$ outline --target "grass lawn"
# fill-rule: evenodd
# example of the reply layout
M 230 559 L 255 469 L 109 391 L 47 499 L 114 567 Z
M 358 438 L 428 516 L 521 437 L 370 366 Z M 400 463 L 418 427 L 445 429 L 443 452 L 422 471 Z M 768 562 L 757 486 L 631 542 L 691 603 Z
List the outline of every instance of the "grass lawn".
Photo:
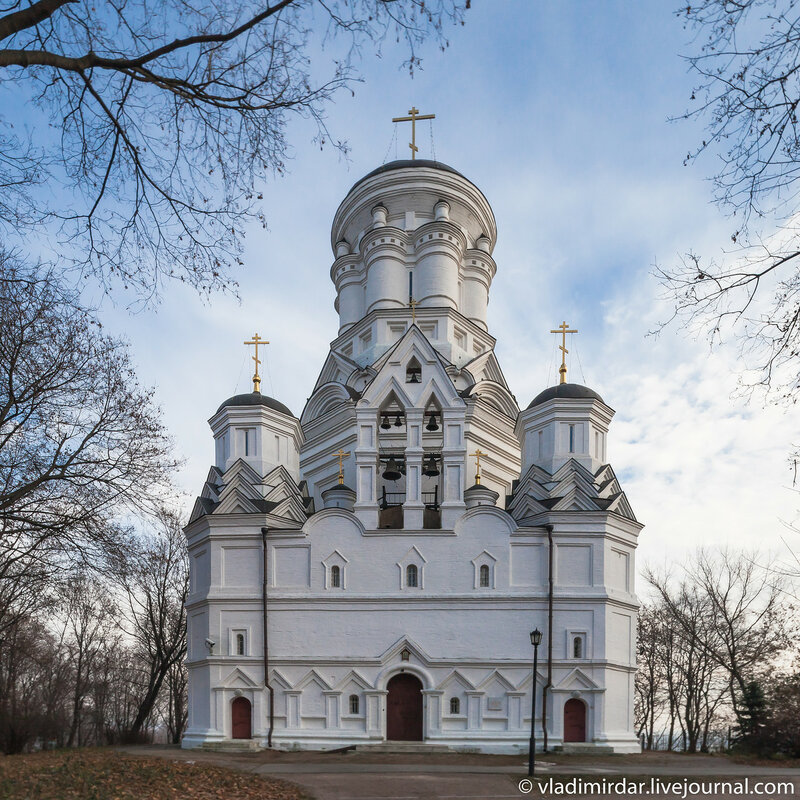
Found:
M 299 788 L 283 781 L 202 764 L 192 764 L 156 758 L 131 757 L 110 749 L 94 748 L 0 757 L 0 799 L 51 800 L 182 800 L 301 800 L 307 797 Z

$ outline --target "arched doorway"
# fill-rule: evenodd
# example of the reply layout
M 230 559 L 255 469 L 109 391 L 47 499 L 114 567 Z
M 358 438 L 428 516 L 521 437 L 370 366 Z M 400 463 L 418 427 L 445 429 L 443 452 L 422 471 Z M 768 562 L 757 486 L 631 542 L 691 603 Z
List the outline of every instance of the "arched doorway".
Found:
M 249 739 L 252 737 L 251 714 L 251 705 L 250 701 L 243 697 L 237 697 L 232 702 L 232 739 Z
M 581 700 L 573 698 L 567 701 L 564 707 L 564 742 L 586 742 L 586 706 Z
M 401 673 L 391 678 L 387 685 L 387 739 L 397 741 L 423 741 L 423 709 L 422 684 L 414 675 L 407 673 Z

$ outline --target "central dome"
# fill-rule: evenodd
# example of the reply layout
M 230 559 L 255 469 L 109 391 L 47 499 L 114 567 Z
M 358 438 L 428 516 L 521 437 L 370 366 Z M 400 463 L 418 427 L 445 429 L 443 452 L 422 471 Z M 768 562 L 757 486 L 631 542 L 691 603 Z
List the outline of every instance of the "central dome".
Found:
M 365 175 L 354 184 L 349 191 L 351 192 L 363 182 L 374 176 L 394 170 L 408 168 L 421 167 L 436 169 L 452 173 L 466 179 L 464 175 L 449 165 L 434 160 L 422 159 L 406 159 L 404 160 L 396 160 L 382 165 Z

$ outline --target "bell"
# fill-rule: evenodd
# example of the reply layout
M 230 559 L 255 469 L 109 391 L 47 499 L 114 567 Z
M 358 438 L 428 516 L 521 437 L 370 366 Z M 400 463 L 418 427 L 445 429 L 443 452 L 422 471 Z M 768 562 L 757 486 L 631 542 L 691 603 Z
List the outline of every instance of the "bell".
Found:
M 391 425 L 388 414 L 384 414 L 382 420 L 380 427 L 381 429 L 386 430 L 390 429 Z
M 409 383 L 420 383 L 421 379 L 419 373 L 415 371 L 414 371 L 410 373 Z
M 402 422 L 401 415 L 398 413 L 395 418 L 394 425 L 396 427 L 402 427 Z
M 387 480 L 396 481 L 401 477 L 400 469 L 393 456 L 390 458 L 382 477 Z
M 423 475 L 430 477 L 434 477 L 439 475 L 440 473 L 437 465 L 435 456 L 431 453 L 424 465 L 423 471 Z
M 427 430 L 432 432 L 438 430 L 439 426 L 436 420 L 436 417 L 434 413 L 431 413 L 426 428 Z

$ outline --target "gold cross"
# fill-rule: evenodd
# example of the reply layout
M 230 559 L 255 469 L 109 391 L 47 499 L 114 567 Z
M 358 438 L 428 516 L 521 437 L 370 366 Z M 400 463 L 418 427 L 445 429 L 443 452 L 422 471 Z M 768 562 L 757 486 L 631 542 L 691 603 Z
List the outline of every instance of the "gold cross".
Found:
M 415 308 L 420 303 L 411 296 L 408 304 L 412 311 L 412 324 L 414 324 L 416 319 L 415 314 Z
M 340 446 L 340 450 L 333 455 L 339 458 L 339 472 L 338 481 L 339 485 L 344 485 L 343 468 L 343 459 L 351 454 L 348 452 L 344 452 Z
M 569 329 L 567 324 L 564 320 L 557 330 L 551 330 L 550 333 L 562 333 L 562 344 L 558 347 L 562 352 L 562 363 L 559 369 L 560 378 L 559 383 L 564 385 L 566 382 L 566 377 L 567 369 L 565 361 L 566 354 L 569 352 L 566 347 L 566 333 L 577 333 L 577 329 Z
M 411 116 L 394 118 L 392 120 L 393 123 L 409 121 L 412 123 L 412 140 L 409 146 L 412 152 L 411 159 L 415 160 L 415 155 L 418 149 L 415 143 L 415 125 L 417 120 L 426 120 L 435 118 L 435 114 L 423 115 L 419 115 L 419 110 L 413 107 L 408 113 Z
M 480 462 L 480 458 L 489 455 L 477 449 L 471 456 L 476 458 L 476 476 L 475 481 L 476 485 L 480 485 L 481 481 Z
M 251 357 L 255 363 L 255 371 L 252 381 L 253 379 L 254 392 L 260 392 L 260 386 L 261 380 L 259 376 L 258 367 L 261 362 L 258 357 L 258 349 L 259 345 L 264 345 L 269 344 L 269 342 L 260 338 L 256 332 L 253 338 L 253 340 L 244 342 L 245 345 L 255 345 L 255 355 Z

